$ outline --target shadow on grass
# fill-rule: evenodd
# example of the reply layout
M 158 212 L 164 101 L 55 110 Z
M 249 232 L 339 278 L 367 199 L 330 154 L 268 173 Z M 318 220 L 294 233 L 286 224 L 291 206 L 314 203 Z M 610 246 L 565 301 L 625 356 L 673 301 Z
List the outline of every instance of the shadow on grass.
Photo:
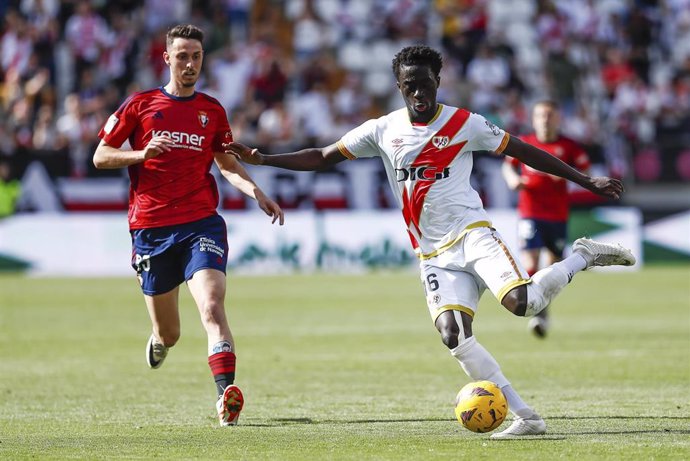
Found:
M 329 425 L 348 424 L 385 424 L 431 422 L 456 422 L 451 418 L 409 418 L 387 419 L 314 419 L 306 417 L 298 418 L 269 418 L 266 423 L 252 423 L 242 424 L 243 426 L 268 427 L 295 425 Z M 560 433 L 551 433 L 546 436 L 536 436 L 540 440 L 562 439 L 565 435 L 601 435 L 648 434 L 652 433 L 669 434 L 690 434 L 690 430 L 659 429 L 653 430 L 607 431 L 595 431 Z M 690 417 L 678 416 L 552 416 L 544 419 L 549 420 L 612 420 L 685 421 L 690 421 Z

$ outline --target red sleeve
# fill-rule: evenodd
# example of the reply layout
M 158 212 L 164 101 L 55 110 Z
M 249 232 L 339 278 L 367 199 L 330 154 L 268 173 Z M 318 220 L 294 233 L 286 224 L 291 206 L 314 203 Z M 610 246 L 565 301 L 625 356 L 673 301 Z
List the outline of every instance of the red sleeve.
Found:
M 118 148 L 130 137 L 137 125 L 137 119 L 133 102 L 134 98 L 128 98 L 115 113 L 110 116 L 103 127 L 97 135 L 108 144 L 113 147 Z
M 213 152 L 222 152 L 225 150 L 222 146 L 223 143 L 233 142 L 233 138 L 231 130 L 224 110 L 220 110 L 218 127 L 213 140 L 212 146 Z
M 590 167 L 590 161 L 588 155 L 585 150 L 580 147 L 579 144 L 573 141 L 571 150 L 572 154 L 571 160 L 573 165 L 577 170 L 582 171 L 587 171 Z

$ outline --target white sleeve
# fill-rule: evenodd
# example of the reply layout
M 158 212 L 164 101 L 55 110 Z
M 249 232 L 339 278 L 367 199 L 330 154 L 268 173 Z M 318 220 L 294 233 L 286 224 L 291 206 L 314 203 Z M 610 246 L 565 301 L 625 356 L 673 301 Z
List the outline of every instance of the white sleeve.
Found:
M 485 150 L 500 153 L 504 150 L 510 135 L 500 128 L 490 122 L 484 117 L 475 113 L 471 113 L 468 121 L 469 125 L 469 132 L 468 149 L 472 151 Z
M 375 119 L 371 119 L 348 132 L 338 141 L 337 145 L 343 155 L 350 159 L 368 157 L 380 156 L 381 152 L 378 141 L 378 121 Z

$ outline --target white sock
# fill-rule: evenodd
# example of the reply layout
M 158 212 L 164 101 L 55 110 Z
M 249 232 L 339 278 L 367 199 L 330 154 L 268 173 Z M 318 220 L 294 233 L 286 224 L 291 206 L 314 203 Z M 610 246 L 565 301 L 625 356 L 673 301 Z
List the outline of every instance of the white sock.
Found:
M 512 387 L 510 384 L 501 388 L 501 389 L 508 403 L 509 410 L 518 417 L 528 419 L 536 415 L 536 412 L 532 409 L 526 404 Z
M 576 273 L 580 271 L 585 270 L 587 266 L 587 262 L 581 254 L 575 252 L 560 262 L 554 263 L 563 267 L 570 275 L 570 279 Z
M 510 384 L 502 372 L 499 365 L 490 353 L 480 344 L 476 340 L 474 336 L 468 339 L 464 339 L 459 345 L 450 351 L 452 355 L 456 358 L 467 375 L 475 380 L 486 380 L 494 382 L 501 388 Z
M 568 284 L 576 273 L 585 269 L 587 264 L 583 256 L 577 253 L 574 253 L 562 261 L 553 264 L 537 272 L 532 278 L 532 283 L 527 285 L 528 295 L 528 301 L 525 316 L 531 316 L 535 315 L 547 307 L 564 286 Z

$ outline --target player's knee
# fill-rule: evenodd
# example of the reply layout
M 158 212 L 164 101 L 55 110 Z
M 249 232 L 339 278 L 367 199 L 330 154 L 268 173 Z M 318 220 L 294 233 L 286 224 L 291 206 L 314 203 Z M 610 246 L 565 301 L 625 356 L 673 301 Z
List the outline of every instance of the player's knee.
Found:
M 460 329 L 456 322 L 448 324 L 444 324 L 440 329 L 442 341 L 449 349 L 453 349 L 458 346 L 459 342 Z
M 527 290 L 525 284 L 512 289 L 505 295 L 501 301 L 501 304 L 512 313 L 517 316 L 525 316 L 527 308 Z
M 201 305 L 200 311 L 202 322 L 206 325 L 216 325 L 224 322 L 225 316 L 224 308 L 224 304 L 219 301 L 210 300 Z

